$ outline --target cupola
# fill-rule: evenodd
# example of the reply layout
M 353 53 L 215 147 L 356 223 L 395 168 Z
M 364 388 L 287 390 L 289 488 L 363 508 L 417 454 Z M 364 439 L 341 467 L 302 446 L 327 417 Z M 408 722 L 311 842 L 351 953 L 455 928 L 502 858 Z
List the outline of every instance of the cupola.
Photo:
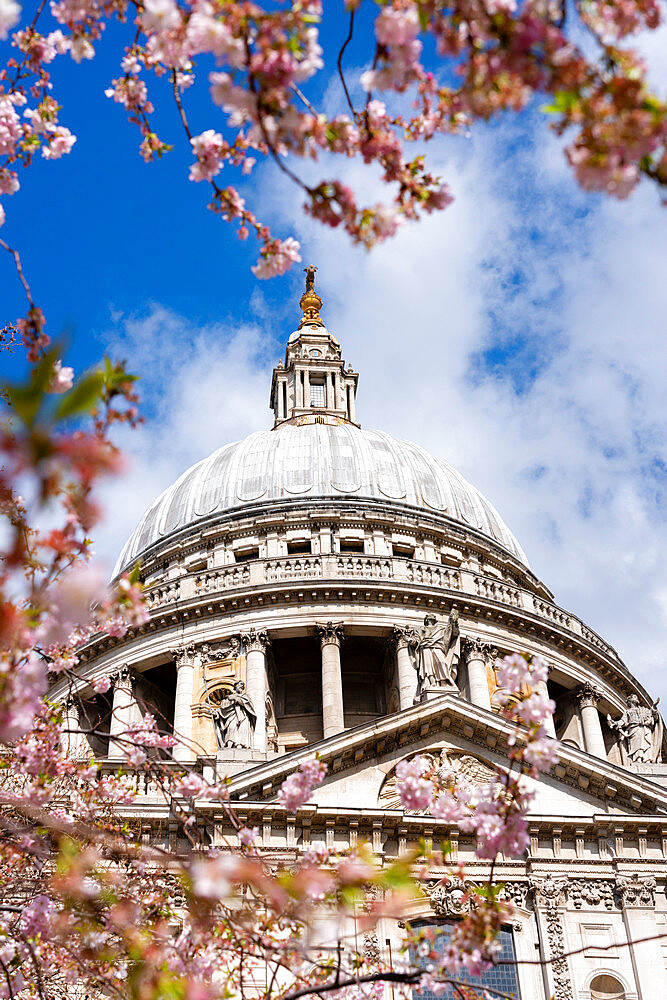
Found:
M 320 315 L 322 300 L 315 290 L 315 267 L 311 265 L 306 268 L 306 289 L 300 300 L 302 317 L 297 330 L 293 332 L 288 341 L 284 366 L 280 363 L 273 371 L 270 406 L 275 416 L 274 429 L 287 422 L 298 424 L 311 423 L 333 423 L 348 422 L 356 425 L 355 401 L 358 375 L 350 366 L 346 371 L 339 342 L 327 329 Z

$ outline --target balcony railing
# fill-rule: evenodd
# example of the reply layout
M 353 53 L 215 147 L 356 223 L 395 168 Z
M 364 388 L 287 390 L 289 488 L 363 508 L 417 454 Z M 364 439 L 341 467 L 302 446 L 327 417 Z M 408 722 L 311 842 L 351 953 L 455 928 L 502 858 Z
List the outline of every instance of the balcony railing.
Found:
M 302 580 L 342 582 L 363 580 L 425 586 L 449 592 L 466 594 L 533 614 L 575 634 L 614 659 L 618 659 L 616 651 L 578 618 L 529 591 L 499 579 L 436 563 L 400 557 L 363 554 L 332 553 L 255 559 L 246 563 L 192 572 L 172 581 L 162 581 L 146 588 L 146 600 L 151 611 L 182 601 L 186 602 L 205 595 Z

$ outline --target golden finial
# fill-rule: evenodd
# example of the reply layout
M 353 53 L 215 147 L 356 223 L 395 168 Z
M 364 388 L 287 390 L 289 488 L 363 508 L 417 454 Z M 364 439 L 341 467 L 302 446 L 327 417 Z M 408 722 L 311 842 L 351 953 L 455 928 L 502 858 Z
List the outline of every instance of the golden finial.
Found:
M 322 305 L 322 300 L 315 290 L 315 274 L 317 267 L 310 265 L 304 269 L 306 276 L 306 289 L 300 300 L 300 306 L 303 312 L 302 318 L 299 325 L 299 329 L 306 325 L 324 326 L 323 322 L 319 314 L 319 311 Z

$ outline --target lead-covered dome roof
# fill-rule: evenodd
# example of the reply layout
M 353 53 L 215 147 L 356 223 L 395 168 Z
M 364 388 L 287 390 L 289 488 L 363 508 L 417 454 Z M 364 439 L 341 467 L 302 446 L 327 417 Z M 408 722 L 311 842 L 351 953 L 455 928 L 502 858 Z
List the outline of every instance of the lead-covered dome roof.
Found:
M 192 466 L 152 504 L 129 539 L 117 561 L 116 574 L 135 562 L 146 550 L 164 538 L 191 525 L 195 530 L 203 521 L 248 507 L 278 501 L 349 497 L 388 502 L 445 515 L 486 535 L 528 566 L 524 552 L 494 507 L 450 465 L 413 443 L 376 430 L 363 430 L 351 423 L 284 423 L 272 430 L 256 432 L 242 440 L 219 448 L 209 457 Z

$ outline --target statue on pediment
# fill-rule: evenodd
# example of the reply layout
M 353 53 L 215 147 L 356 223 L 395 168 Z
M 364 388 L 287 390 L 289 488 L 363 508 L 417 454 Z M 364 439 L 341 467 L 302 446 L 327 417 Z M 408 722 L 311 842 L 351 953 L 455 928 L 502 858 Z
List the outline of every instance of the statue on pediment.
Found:
M 232 690 L 223 698 L 218 706 L 212 708 L 213 721 L 220 748 L 233 748 L 252 749 L 253 735 L 257 719 L 253 705 L 245 690 L 245 685 L 243 681 L 237 680 Z
M 452 610 L 446 622 L 439 622 L 435 615 L 427 614 L 422 627 L 414 644 L 415 661 L 418 674 L 418 693 L 433 688 L 457 688 L 456 684 L 460 651 L 460 635 L 457 610 Z
M 607 719 L 609 727 L 618 734 L 618 742 L 623 763 L 645 764 L 660 763 L 662 759 L 662 748 L 663 726 L 657 707 L 659 699 L 650 707 L 642 706 L 637 695 L 633 693 L 628 696 L 625 710 L 618 720 L 612 720 L 608 714 Z

